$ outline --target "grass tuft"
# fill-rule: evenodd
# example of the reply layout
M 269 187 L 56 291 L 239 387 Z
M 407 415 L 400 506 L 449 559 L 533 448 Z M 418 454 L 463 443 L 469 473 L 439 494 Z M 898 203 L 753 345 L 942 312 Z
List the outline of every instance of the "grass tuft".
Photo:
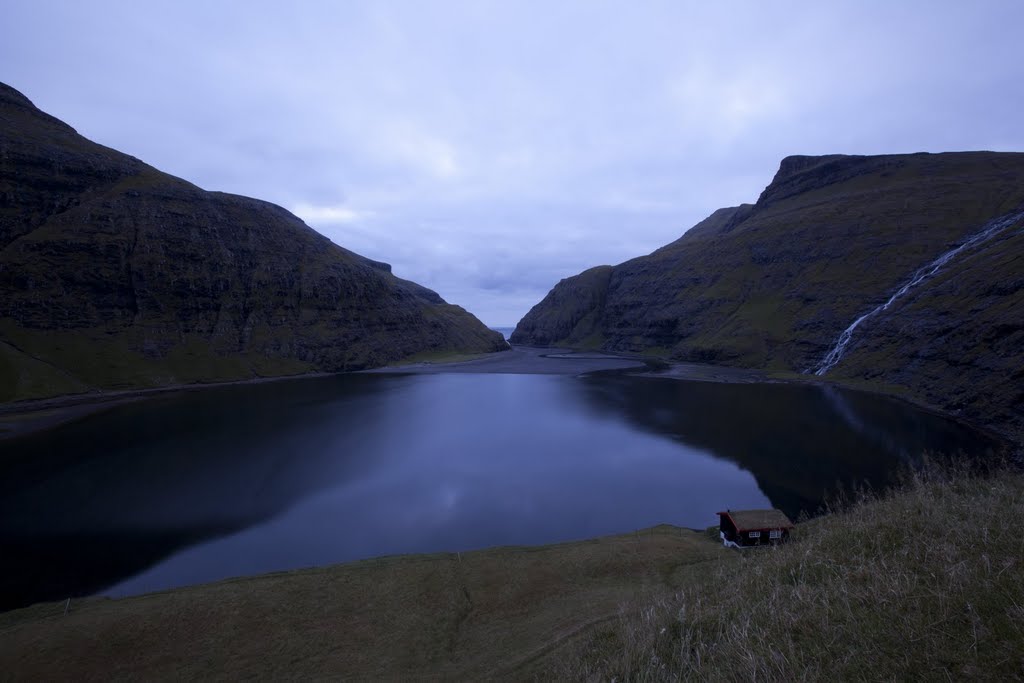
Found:
M 713 570 L 669 597 L 638 607 L 623 607 L 618 621 L 587 641 L 559 674 L 567 678 L 627 681 L 884 679 L 1015 678 L 1024 674 L 1024 502 L 1024 475 L 1008 470 L 977 474 L 958 467 L 934 465 L 910 477 L 903 486 L 883 496 L 861 492 L 859 501 L 833 509 L 831 515 L 803 524 L 796 540 L 786 546 L 743 553 L 741 563 L 715 563 Z

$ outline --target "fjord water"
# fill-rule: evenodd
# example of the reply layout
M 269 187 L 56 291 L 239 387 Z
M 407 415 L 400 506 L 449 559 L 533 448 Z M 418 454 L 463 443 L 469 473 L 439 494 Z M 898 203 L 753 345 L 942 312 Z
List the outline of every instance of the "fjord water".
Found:
M 700 529 L 714 523 L 720 509 L 777 506 L 792 516 L 813 511 L 838 488 L 864 481 L 883 486 L 898 468 L 926 451 L 978 453 L 994 446 L 986 437 L 951 421 L 886 398 L 814 386 L 771 384 L 723 384 L 597 373 L 589 376 L 494 374 L 354 375 L 209 389 L 140 401 L 41 434 L 4 443 L 0 469 L 0 608 L 87 594 L 126 595 L 237 576 L 400 553 L 452 551 L 506 544 L 539 544 L 628 531 L 663 523 Z

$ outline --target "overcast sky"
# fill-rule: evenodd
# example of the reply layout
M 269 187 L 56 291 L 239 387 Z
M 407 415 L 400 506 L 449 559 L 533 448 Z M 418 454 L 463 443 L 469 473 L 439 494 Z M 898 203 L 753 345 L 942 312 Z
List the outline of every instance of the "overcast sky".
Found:
M 492 325 L 513 324 L 559 280 L 594 265 L 618 263 L 668 243 L 717 208 L 755 200 L 785 155 L 970 150 L 1024 151 L 1024 1 L 697 2 L 486 1 L 190 2 L 0 0 L 0 78 L 90 138 L 207 188 L 258 197 L 283 205 L 341 246 L 392 264 L 396 274 L 427 285 Z

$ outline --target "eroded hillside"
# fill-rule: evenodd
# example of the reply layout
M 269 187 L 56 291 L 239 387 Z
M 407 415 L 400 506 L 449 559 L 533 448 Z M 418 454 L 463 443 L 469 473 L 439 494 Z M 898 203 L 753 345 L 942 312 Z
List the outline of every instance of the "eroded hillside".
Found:
M 391 275 L 390 267 L 341 248 L 280 207 L 256 199 L 204 190 L 125 155 L 84 139 L 69 126 L 41 111 L 18 92 L 0 83 L 0 402 L 95 390 L 161 386 L 169 384 L 358 369 L 382 365 L 414 354 L 495 351 L 507 348 L 502 338 L 460 307 L 445 303 L 436 293 Z
M 518 324 L 512 343 L 581 346 L 608 350 L 652 353 L 677 360 L 700 361 L 784 372 L 803 372 L 814 369 L 850 323 L 886 301 L 918 270 L 997 219 L 1024 211 L 1024 154 L 974 152 L 863 157 L 858 156 L 788 157 L 755 204 L 719 210 L 676 241 L 646 256 L 564 280 Z M 859 327 L 843 357 L 828 373 L 828 377 L 904 395 L 987 424 L 1020 438 L 1024 429 L 1024 219 L 1017 219 L 989 240 L 964 251 L 930 278 Z

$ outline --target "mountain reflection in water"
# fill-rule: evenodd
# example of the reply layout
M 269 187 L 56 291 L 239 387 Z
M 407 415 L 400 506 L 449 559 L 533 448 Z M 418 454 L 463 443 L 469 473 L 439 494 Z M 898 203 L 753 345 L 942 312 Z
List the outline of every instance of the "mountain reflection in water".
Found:
M 831 386 L 779 384 L 727 384 L 653 379 L 639 392 L 635 377 L 584 377 L 585 395 L 595 410 L 610 417 L 624 416 L 639 429 L 679 441 L 734 462 L 753 474 L 771 504 L 796 519 L 801 513 L 814 514 L 828 498 L 849 487 L 865 485 L 880 487 L 890 483 L 904 465 L 919 464 L 923 455 L 982 454 L 996 448 L 996 443 L 956 422 L 885 397 L 841 390 Z
M 792 515 L 816 509 L 837 486 L 863 481 L 884 485 L 900 463 L 924 452 L 976 452 L 993 446 L 985 438 L 953 422 L 885 398 L 811 386 L 701 383 L 605 374 L 587 376 L 436 374 L 432 375 L 356 375 L 212 389 L 133 403 L 33 437 L 5 442 L 0 468 L 0 608 L 93 593 L 124 595 L 235 576 L 398 553 L 448 551 L 507 544 L 537 544 L 608 534 L 664 523 L 700 528 L 714 523 L 717 509 L 773 505 Z

